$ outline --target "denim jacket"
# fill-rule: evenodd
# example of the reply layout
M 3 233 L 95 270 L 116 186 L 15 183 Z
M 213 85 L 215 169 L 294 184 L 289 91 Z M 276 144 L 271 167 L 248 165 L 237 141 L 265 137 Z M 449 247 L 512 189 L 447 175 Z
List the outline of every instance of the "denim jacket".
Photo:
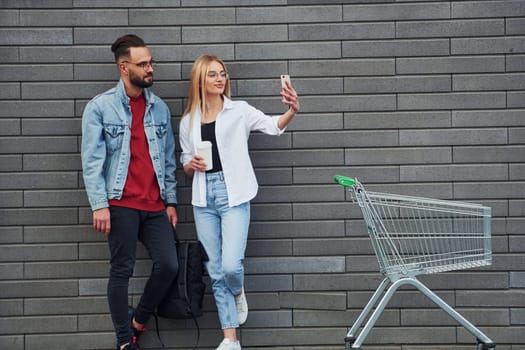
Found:
M 109 207 L 108 199 L 121 199 L 130 161 L 131 111 L 128 98 L 125 92 L 124 84 L 121 80 L 115 87 L 93 98 L 85 107 L 82 119 L 82 142 L 81 153 L 84 183 L 92 210 Z M 149 149 L 150 156 L 160 189 L 160 195 L 165 203 L 177 204 L 175 169 L 176 171 L 175 154 L 175 143 L 171 123 L 171 114 L 166 104 L 149 90 L 144 88 L 144 94 L 146 101 L 146 107 L 144 119 L 144 127 Z

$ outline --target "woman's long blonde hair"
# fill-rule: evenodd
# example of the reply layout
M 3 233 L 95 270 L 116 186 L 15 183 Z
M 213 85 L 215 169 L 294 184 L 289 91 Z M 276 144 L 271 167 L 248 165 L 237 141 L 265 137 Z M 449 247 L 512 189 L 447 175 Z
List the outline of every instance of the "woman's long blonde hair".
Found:
M 191 76 L 189 94 L 187 104 L 185 109 L 183 115 L 189 115 L 192 120 L 196 111 L 199 109 L 202 115 L 205 110 L 205 95 L 204 91 L 205 81 L 208 72 L 208 68 L 211 63 L 215 61 L 221 64 L 225 72 L 228 73 L 225 63 L 215 55 L 202 55 L 197 58 L 193 64 L 191 72 Z M 228 76 L 225 83 L 224 95 L 230 98 L 230 81 Z

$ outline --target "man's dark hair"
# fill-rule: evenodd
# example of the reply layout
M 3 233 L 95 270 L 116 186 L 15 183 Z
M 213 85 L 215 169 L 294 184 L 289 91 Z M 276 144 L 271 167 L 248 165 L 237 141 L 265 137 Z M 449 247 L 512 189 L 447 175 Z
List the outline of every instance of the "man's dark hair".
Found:
M 144 40 L 137 36 L 133 34 L 127 34 L 115 40 L 111 47 L 111 51 L 114 53 L 116 62 L 119 58 L 123 56 L 129 57 L 129 47 L 146 47 Z

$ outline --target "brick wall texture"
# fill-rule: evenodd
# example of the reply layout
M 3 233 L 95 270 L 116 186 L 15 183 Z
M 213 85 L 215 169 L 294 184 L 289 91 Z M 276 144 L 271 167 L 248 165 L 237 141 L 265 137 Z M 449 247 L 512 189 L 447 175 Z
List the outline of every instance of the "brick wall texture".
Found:
M 423 276 L 421 280 L 497 343 L 500 350 L 524 350 L 525 342 L 525 1 L 368 0 L 0 0 L 0 350 L 114 349 L 115 341 L 105 295 L 108 272 L 108 253 L 105 238 L 91 229 L 91 216 L 83 186 L 80 161 L 81 115 L 87 100 L 116 84 L 118 76 L 109 47 L 117 36 L 132 32 L 144 37 L 159 65 L 153 90 L 170 105 L 176 134 L 186 95 L 191 64 L 200 53 L 218 54 L 230 66 L 233 98 L 244 100 L 272 115 L 286 110 L 279 100 L 280 74 L 288 73 L 301 97 L 302 109 L 285 134 L 276 138 L 253 133 L 249 144 L 261 189 L 252 206 L 252 222 L 246 260 L 246 287 L 250 308 L 249 322 L 239 330 L 244 349 L 327 350 L 344 349 L 344 337 L 382 278 L 358 207 L 350 202 L 343 188 L 333 183 L 332 176 L 338 173 L 359 178 L 369 190 L 475 202 L 492 207 L 493 266 Z M 364 344 L 363 349 L 402 350 L 475 349 L 475 339 L 414 288 L 404 288 L 397 292 Z M 192 321 L 160 320 L 160 331 L 167 349 L 190 349 L 197 333 Z M 209 285 L 201 322 L 201 349 L 213 349 L 222 338 Z M 180 234 L 183 239 L 195 238 L 190 199 L 190 183 L 178 165 Z M 136 304 L 151 265 L 144 248 L 139 244 L 135 275 L 130 284 L 130 303 Z M 142 340 L 145 349 L 162 348 L 153 331 Z

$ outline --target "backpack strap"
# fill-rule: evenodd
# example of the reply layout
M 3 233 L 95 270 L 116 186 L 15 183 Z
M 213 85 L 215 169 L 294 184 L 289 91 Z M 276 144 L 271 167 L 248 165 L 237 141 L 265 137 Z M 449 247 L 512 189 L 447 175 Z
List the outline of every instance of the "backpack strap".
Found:
M 165 348 L 165 346 L 161 339 L 159 328 L 159 324 L 157 312 L 154 312 L 153 314 L 155 321 L 156 333 L 159 340 L 162 346 L 162 348 Z
M 194 322 L 195 326 L 197 330 L 197 337 L 194 347 L 193 345 L 193 350 L 196 350 L 200 341 L 200 329 L 197 318 L 192 314 L 192 318 Z M 159 340 L 162 346 L 162 348 L 165 348 L 165 346 L 161 339 L 159 328 L 159 325 L 158 316 L 156 312 L 153 314 L 155 321 L 156 333 Z
M 197 337 L 196 342 L 193 348 L 193 350 L 196 350 L 200 340 L 200 328 L 196 317 L 195 317 L 192 312 L 192 318 L 196 327 L 197 331 Z
M 177 275 L 177 285 L 179 292 L 179 296 L 183 296 L 188 305 L 190 305 L 191 310 L 190 298 L 188 294 L 187 287 L 188 264 L 189 252 L 189 244 L 186 242 L 181 243 L 177 242 L 181 249 L 177 249 L 177 253 L 180 254 L 179 261 L 184 261 L 184 266 L 179 266 L 179 271 Z

